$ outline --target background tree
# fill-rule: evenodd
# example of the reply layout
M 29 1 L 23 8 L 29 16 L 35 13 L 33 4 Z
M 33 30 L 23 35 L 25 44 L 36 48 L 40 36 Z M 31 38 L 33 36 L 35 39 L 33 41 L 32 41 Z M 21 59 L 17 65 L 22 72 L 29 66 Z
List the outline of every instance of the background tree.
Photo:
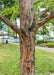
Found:
M 45 6 L 48 7 L 48 8 L 43 11 L 39 13 L 34 15 L 34 4 L 36 5 L 38 2 L 41 2 L 39 1 L 34 3 L 35 2 L 32 0 L 19 0 L 20 12 L 20 21 L 21 25 L 20 23 L 20 29 L 19 29 L 12 23 L 4 16 L 0 13 L 0 20 L 1 20 L 5 23 L 12 29 L 17 33 L 19 34 L 20 40 L 20 65 L 21 69 L 20 72 L 21 70 L 20 75 L 35 75 L 35 36 L 38 29 L 46 23 L 53 18 L 54 18 L 54 11 L 53 11 L 47 16 L 41 20 L 39 21 L 36 19 L 38 18 L 45 14 L 51 9 L 54 10 L 52 9 L 53 5 L 51 6 L 48 5 L 53 4 L 50 2 L 45 3 L 49 6 Z M 44 0 L 42 3 L 44 2 L 44 3 L 47 1 Z M 50 0 L 50 1 L 54 1 L 54 0 Z M 41 3 L 40 5 L 42 6 Z

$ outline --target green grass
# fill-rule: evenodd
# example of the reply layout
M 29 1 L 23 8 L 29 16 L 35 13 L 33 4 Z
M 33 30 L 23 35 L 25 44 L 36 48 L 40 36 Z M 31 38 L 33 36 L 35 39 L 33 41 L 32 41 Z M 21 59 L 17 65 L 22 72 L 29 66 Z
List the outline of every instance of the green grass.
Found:
M 0 44 L 0 75 L 20 75 L 20 47 L 16 45 L 4 44 Z M 54 73 L 54 53 L 51 53 L 40 50 L 36 49 L 35 54 L 35 72 L 36 74 L 34 75 L 50 75 L 50 71 L 52 73 Z

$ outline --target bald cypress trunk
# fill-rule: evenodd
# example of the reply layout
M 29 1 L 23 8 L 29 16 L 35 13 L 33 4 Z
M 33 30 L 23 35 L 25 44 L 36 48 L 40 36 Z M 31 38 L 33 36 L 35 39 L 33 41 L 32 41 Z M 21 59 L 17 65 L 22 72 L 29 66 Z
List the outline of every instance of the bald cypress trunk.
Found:
M 20 62 L 21 66 L 20 69 L 21 67 L 20 74 L 21 75 L 35 75 L 35 38 L 32 33 L 29 33 L 28 36 L 23 38 L 24 37 L 19 38 L 21 39 L 20 44 L 20 57 L 21 61 Z
M 20 52 L 21 56 L 20 54 L 21 59 L 20 64 L 21 62 L 21 68 L 20 75 L 35 75 L 35 36 L 33 32 L 30 32 L 28 28 L 33 24 L 34 13 L 33 8 L 34 10 L 33 6 L 34 2 L 33 4 L 33 0 L 19 0 L 20 8 L 20 22 L 21 20 L 20 24 L 21 23 L 20 27 L 22 30 L 23 34 L 20 38 Z

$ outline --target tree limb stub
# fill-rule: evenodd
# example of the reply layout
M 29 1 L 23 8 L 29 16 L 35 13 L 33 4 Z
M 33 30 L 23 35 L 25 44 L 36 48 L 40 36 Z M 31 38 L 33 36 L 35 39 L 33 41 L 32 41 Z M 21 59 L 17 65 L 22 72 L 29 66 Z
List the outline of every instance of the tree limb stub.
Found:
M 52 7 L 51 5 L 50 7 L 49 7 L 41 12 L 39 12 L 36 16 L 35 14 L 35 19 L 39 18 L 40 17 L 46 13 L 53 8 Z
M 39 28 L 49 21 L 53 18 L 54 18 L 54 11 L 52 12 L 46 17 L 37 23 L 36 24 L 35 30 L 36 29 L 38 29 Z
M 8 26 L 13 30 L 20 35 L 21 35 L 21 30 L 19 29 L 12 23 L 4 16 L 0 13 L 0 20 L 4 22 L 6 25 L 7 23 L 7 27 Z
M 41 1 L 38 1 L 33 4 L 35 5 Z

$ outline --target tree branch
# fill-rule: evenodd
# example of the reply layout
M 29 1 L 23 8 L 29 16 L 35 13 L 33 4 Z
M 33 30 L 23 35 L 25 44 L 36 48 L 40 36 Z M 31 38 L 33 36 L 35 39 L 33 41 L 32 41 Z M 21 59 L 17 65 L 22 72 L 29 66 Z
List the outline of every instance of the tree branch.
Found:
M 39 12 L 36 16 L 35 14 L 35 19 L 39 18 L 40 17 L 46 13 L 51 9 L 53 8 L 51 6 L 41 12 Z
M 21 30 L 19 29 L 12 23 L 4 16 L 0 13 L 0 20 L 2 20 L 6 25 L 7 23 L 7 27 L 8 26 L 13 30 L 20 35 L 21 35 Z
M 41 1 L 38 1 L 34 3 L 34 5 L 40 2 Z
M 46 23 L 53 18 L 54 18 L 54 11 L 52 12 L 46 17 L 37 23 L 36 22 L 35 29 L 36 30 L 42 26 Z

